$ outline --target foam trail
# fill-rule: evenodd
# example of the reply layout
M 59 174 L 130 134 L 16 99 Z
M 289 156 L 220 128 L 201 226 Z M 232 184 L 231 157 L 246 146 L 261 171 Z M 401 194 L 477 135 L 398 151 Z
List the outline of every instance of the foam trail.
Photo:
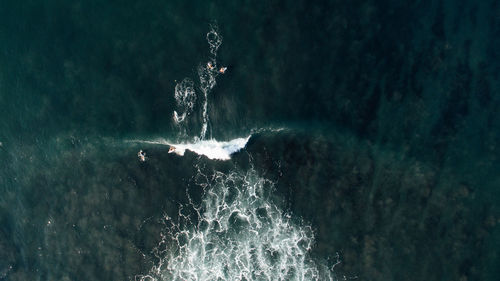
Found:
M 204 101 L 202 110 L 202 114 L 203 122 L 201 131 L 200 135 L 200 139 L 205 139 L 208 127 L 209 122 L 208 109 L 208 95 L 211 90 L 216 84 L 216 77 L 218 73 L 217 69 L 217 51 L 222 43 L 222 37 L 218 32 L 218 27 L 214 24 L 210 26 L 210 31 L 207 33 L 206 38 L 209 44 L 211 57 L 209 62 L 205 65 L 200 65 L 198 68 L 198 72 L 200 83 L 200 88 L 204 96 Z
M 142 281 L 149 280 L 249 280 L 332 280 L 333 278 L 330 271 L 314 262 L 309 256 L 314 240 L 313 232 L 309 226 L 293 220 L 269 199 L 273 189 L 273 183 L 258 176 L 254 169 L 247 172 L 234 171 L 228 174 L 217 172 L 207 176 L 199 170 L 196 179 L 199 186 L 203 187 L 203 195 L 201 204 L 196 204 L 190 199 L 191 205 L 183 206 L 179 214 L 179 221 L 183 221 L 182 226 L 166 215 L 164 219 L 166 226 L 160 243 L 154 252 L 159 260 L 148 274 L 135 278 Z M 185 213 L 188 209 L 197 214 L 194 219 Z
M 219 74 L 217 63 L 217 51 L 222 43 L 222 37 L 218 32 L 217 25 L 214 24 L 210 25 L 210 31 L 207 33 L 206 38 L 210 48 L 210 56 L 208 62 L 200 64 L 197 69 L 199 81 L 199 90 L 203 93 L 202 110 L 202 126 L 199 138 L 203 140 L 206 139 L 209 124 L 208 105 L 208 98 L 210 92 L 216 84 L 216 78 Z M 187 117 L 191 115 L 195 106 L 197 97 L 193 80 L 186 78 L 181 82 L 176 84 L 175 88 L 174 97 L 176 101 L 178 112 L 176 109 L 173 113 L 173 119 L 175 124 L 180 127 L 179 135 L 183 138 L 189 137 L 187 130 L 189 127 L 185 122 Z

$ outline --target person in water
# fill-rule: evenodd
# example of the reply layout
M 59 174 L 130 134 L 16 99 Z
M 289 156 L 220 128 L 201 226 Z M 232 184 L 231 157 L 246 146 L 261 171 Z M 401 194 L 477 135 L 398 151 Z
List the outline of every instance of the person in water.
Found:
M 222 67 L 219 69 L 219 73 L 224 74 L 226 72 L 227 68 L 228 67 Z
M 141 162 L 145 162 L 146 160 L 146 153 L 141 150 L 140 150 L 137 155 L 138 155 L 139 159 Z

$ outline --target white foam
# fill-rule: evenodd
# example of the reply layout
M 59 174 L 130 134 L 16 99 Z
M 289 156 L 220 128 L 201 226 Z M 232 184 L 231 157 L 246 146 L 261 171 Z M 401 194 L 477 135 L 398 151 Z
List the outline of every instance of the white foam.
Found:
M 232 140 L 226 141 L 218 141 L 214 139 L 206 140 L 200 140 L 190 143 L 173 143 L 168 141 L 164 139 L 150 140 L 132 140 L 129 142 L 135 142 L 153 144 L 163 145 L 167 145 L 176 148 L 173 152 L 178 155 L 183 156 L 186 150 L 191 151 L 199 155 L 203 155 L 210 159 L 217 160 L 227 160 L 231 159 L 232 154 L 239 151 L 245 147 L 250 137 L 250 136 L 242 138 L 237 138 Z
M 178 224 L 166 215 L 164 222 L 166 226 L 161 235 L 161 242 L 152 252 L 159 259 L 147 274 L 136 276 L 136 280 L 146 281 L 181 280 L 206 281 L 213 280 L 227 281 L 231 280 L 294 280 L 298 281 L 315 280 L 334 280 L 330 270 L 311 258 L 310 253 L 314 243 L 314 234 L 310 226 L 292 218 L 269 199 L 274 183 L 258 176 L 255 170 L 251 169 L 247 172 L 236 171 L 226 174 L 219 172 L 205 174 L 199 170 L 196 177 L 198 185 L 204 187 L 203 195 L 201 204 L 191 203 L 180 208 Z M 198 212 L 194 218 L 183 214 L 183 208 Z
M 189 150 L 195 153 L 200 155 L 204 155 L 210 159 L 225 160 L 229 160 L 232 154 L 244 148 L 248 141 L 249 137 L 245 138 L 239 138 L 224 142 L 220 142 L 213 139 L 209 140 L 203 140 L 196 142 L 192 143 L 178 144 L 169 144 L 175 148 L 175 153 L 182 156 L 185 152 L 185 150 Z
M 187 115 L 189 115 L 192 113 L 196 100 L 196 96 L 194 88 L 194 82 L 186 77 L 182 82 L 176 84 L 174 96 L 176 101 L 177 107 L 181 109 L 184 113 L 180 114 L 176 111 L 174 111 L 174 121 L 177 123 L 183 122 Z

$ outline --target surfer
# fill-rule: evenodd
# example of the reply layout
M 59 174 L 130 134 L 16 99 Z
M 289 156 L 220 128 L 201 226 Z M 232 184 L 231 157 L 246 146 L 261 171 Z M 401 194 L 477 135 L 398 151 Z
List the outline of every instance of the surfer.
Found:
M 209 63 L 208 61 L 207 66 L 209 70 L 213 70 L 214 68 L 214 67 L 210 61 Z
M 140 150 L 137 155 L 138 155 L 138 157 L 141 162 L 145 162 L 146 160 L 146 153 L 141 150 Z
M 228 67 L 222 67 L 219 69 L 219 73 L 224 74 L 226 72 L 227 68 Z
M 172 153 L 176 152 L 176 148 L 174 146 L 170 146 L 168 153 Z

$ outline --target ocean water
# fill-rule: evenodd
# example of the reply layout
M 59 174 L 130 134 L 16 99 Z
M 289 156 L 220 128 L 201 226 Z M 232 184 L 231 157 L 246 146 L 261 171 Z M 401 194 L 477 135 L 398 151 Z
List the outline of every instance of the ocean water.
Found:
M 488 280 L 500 280 L 500 147 L 500 4 L 496 1 L 389 1 L 155 1 L 4 1 L 0 5 L 0 280 Z M 144 162 L 137 156 L 140 149 L 146 153 Z

